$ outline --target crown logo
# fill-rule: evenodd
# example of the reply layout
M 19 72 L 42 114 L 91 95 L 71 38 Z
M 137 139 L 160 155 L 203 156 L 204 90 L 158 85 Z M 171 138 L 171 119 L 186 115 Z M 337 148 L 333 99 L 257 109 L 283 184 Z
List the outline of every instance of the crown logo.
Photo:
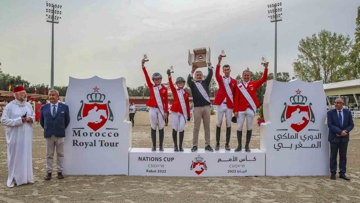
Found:
M 302 92 L 298 89 L 296 92 L 296 95 L 292 96 L 289 98 L 290 102 L 294 105 L 305 105 L 306 101 L 307 103 L 307 98 L 306 96 L 302 96 L 300 93 Z
M 101 103 L 105 100 L 106 96 L 105 95 L 98 92 L 100 88 L 99 88 L 96 86 L 96 87 L 92 89 L 94 89 L 94 93 L 88 94 L 87 95 L 87 100 L 91 103 Z
M 196 156 L 195 160 L 194 158 L 195 162 L 203 162 L 204 160 L 204 159 L 202 156 L 201 158 L 199 154 L 197 158 Z

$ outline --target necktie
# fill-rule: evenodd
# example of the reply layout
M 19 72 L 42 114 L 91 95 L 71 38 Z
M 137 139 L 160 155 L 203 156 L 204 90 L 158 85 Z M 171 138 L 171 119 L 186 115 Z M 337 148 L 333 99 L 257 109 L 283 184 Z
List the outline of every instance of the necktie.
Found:
M 340 126 L 343 126 L 342 121 L 342 117 L 341 112 L 340 110 L 338 114 L 338 118 L 339 120 Z
M 53 105 L 53 117 L 57 116 L 56 115 L 56 107 L 57 106 Z

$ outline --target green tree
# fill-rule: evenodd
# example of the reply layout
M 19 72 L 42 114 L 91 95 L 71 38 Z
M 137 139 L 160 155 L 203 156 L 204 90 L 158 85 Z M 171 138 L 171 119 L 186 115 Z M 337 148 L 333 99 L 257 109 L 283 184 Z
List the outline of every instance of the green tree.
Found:
M 344 71 L 344 74 L 350 76 L 352 76 L 348 79 L 359 78 L 360 78 L 360 7 L 359 5 L 356 21 L 355 38 L 355 42 L 349 55 L 349 63 L 347 67 Z
M 321 80 L 325 83 L 328 83 L 340 81 L 351 78 L 356 78 L 351 75 L 345 75 L 346 72 L 343 70 L 346 68 L 348 60 L 349 50 L 351 50 L 352 41 L 348 35 L 345 36 L 340 34 L 329 32 L 331 31 L 321 30 L 318 34 L 314 34 L 310 37 L 300 40 L 298 48 L 299 51 L 298 58 L 293 64 L 294 68 L 295 76 L 305 81 L 316 81 Z

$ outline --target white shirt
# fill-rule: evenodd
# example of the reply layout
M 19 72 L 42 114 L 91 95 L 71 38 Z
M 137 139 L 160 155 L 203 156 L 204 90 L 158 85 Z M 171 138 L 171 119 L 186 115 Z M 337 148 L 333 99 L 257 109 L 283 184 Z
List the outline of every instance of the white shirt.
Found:
M 50 110 L 52 116 L 53 114 L 53 108 L 55 108 L 55 112 L 57 112 L 58 108 L 58 102 L 55 104 L 50 103 Z M 54 104 L 55 106 L 56 107 L 53 106 Z
M 135 113 L 136 110 L 135 105 L 131 105 L 130 108 L 129 113 Z
M 344 121 L 343 109 L 339 110 L 337 110 L 337 117 L 339 117 L 339 111 L 342 111 L 340 113 L 342 117 L 342 125 Z

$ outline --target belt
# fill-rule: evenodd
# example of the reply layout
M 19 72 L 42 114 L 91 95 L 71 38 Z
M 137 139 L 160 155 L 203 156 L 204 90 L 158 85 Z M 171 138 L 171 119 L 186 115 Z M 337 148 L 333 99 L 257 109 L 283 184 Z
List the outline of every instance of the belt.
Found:
M 223 104 L 228 104 L 225 102 L 223 102 Z

